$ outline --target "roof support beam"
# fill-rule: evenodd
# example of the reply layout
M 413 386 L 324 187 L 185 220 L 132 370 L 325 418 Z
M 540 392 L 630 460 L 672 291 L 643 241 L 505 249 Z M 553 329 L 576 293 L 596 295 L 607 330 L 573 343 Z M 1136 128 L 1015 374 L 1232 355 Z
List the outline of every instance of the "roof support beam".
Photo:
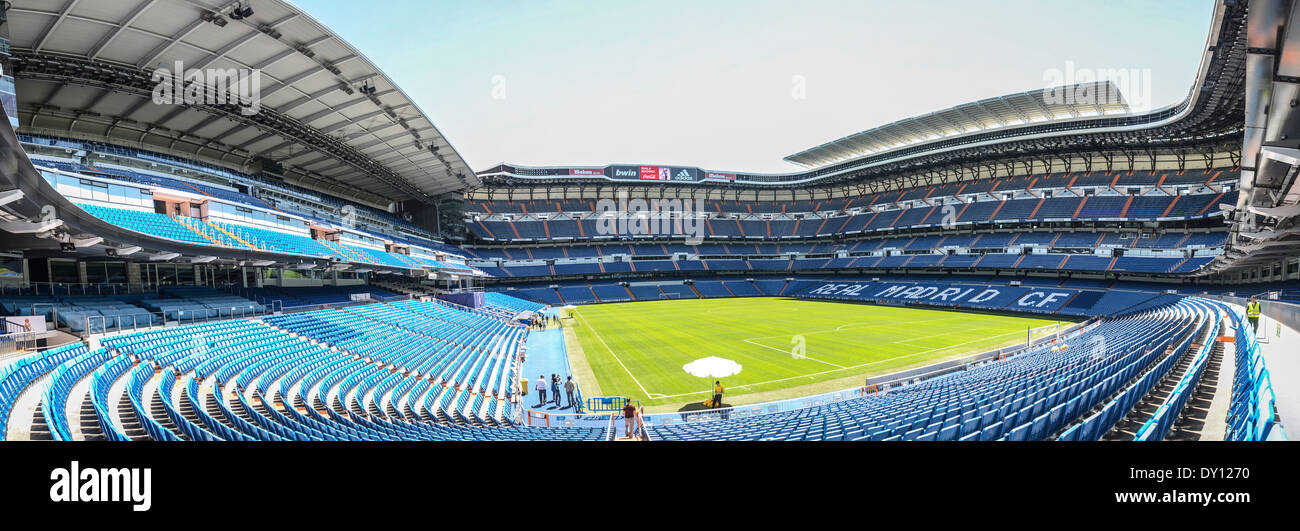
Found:
M 119 36 L 147 10 L 157 3 L 158 0 L 149 0 L 149 1 L 141 3 L 109 34 L 99 41 L 90 51 L 87 56 L 90 60 L 97 60 L 101 52 Z
M 55 18 L 46 29 L 37 43 L 34 50 L 39 53 L 48 43 L 49 39 L 66 18 L 71 10 L 76 7 L 80 0 L 68 0 Z

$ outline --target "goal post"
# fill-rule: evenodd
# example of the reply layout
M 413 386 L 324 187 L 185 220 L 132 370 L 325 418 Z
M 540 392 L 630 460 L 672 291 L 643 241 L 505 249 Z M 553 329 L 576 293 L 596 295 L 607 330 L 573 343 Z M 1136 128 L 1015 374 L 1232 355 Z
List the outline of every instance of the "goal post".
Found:
M 1061 322 L 1033 328 L 1027 328 L 1027 346 L 1032 347 L 1036 341 L 1040 342 L 1046 340 L 1058 340 L 1060 335 L 1061 327 Z

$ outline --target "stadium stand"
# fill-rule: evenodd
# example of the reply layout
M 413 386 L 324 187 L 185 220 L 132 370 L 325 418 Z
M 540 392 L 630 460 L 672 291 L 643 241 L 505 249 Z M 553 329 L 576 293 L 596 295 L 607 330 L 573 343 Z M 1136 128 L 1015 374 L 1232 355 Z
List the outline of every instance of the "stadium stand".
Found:
M 514 427 L 516 405 L 510 401 L 523 330 L 504 322 L 439 304 L 408 301 L 274 316 L 259 320 L 241 319 L 130 334 L 105 340 L 101 349 L 88 350 L 80 343 L 19 360 L 3 372 L 0 411 L 8 414 L 17 395 L 48 373 L 39 415 L 53 439 L 104 438 L 111 440 L 508 440 L 604 440 L 604 429 Z M 85 400 L 96 410 L 94 426 L 67 414 Z M 118 421 L 106 405 L 119 403 L 113 389 L 132 405 Z M 155 368 L 163 368 L 160 381 L 154 375 Z M 88 392 L 77 384 L 90 380 Z M 125 388 L 113 383 L 127 379 Z
M 1233 360 L 1223 439 L 1264 440 L 1284 437 L 1264 348 L 1236 298 L 1258 293 L 1279 304 L 1300 303 L 1295 254 L 1275 254 L 1246 270 L 1224 269 L 1247 253 L 1240 213 L 1263 202 L 1244 182 L 1259 168 L 1242 168 L 1239 83 L 1244 6 L 1226 2 L 1217 9 L 1203 69 L 1185 103 L 1149 113 L 1118 106 L 1070 104 L 1052 111 L 1016 106 L 1035 94 L 1010 95 L 887 125 L 789 156 L 802 169 L 778 174 L 714 171 L 691 167 L 529 167 L 506 164 L 475 172 L 397 85 L 358 53 L 347 64 L 347 79 L 366 79 L 369 97 L 310 75 L 278 81 L 307 99 L 269 98 L 264 113 L 221 131 L 203 129 L 222 117 L 204 106 L 179 106 L 153 127 L 156 118 L 92 94 L 131 95 L 144 81 L 122 64 L 164 62 L 203 50 L 187 32 L 159 51 L 125 49 L 131 39 L 88 39 L 71 23 L 16 35 L 11 49 L 21 79 L 19 132 L 0 134 L 7 152 L 27 154 L 1 170 L 7 254 L 22 264 L 0 264 L 0 313 L 49 326 L 30 351 L 0 358 L 0 438 L 135 441 L 604 441 L 616 437 L 606 418 L 530 410 L 521 388 L 532 314 L 558 315 L 554 307 L 648 301 L 780 297 L 821 305 L 859 304 L 1019 316 L 1081 323 L 1047 341 L 901 371 L 896 379 L 816 397 L 650 416 L 647 437 L 656 440 L 1043 441 L 1175 439 L 1215 360 Z M 611 182 L 637 199 L 695 199 L 703 208 L 689 219 L 652 205 L 645 220 L 674 230 L 648 233 L 610 220 L 600 203 Z M 301 56 L 311 35 L 296 34 L 247 42 L 268 57 Z M 375 120 L 317 121 L 340 102 Z M 922 122 L 970 122 L 975 108 L 985 120 L 955 136 Z M 36 333 L 5 328 L 5 349 Z M 57 125 L 60 113 L 74 113 L 83 125 Z
M 1054 438 L 1071 420 L 1090 410 L 1154 361 L 1163 359 L 1147 374 L 1154 374 L 1186 351 L 1197 331 L 1208 333 L 1219 321 L 1197 320 L 1217 310 L 1211 303 L 1188 299 L 1165 307 L 1102 321 L 1070 340 L 1071 348 L 1064 350 L 1047 345 L 1004 360 L 885 393 L 790 412 L 700 423 L 652 426 L 653 437 L 662 440 L 1041 440 Z M 1124 412 L 1133 404 L 1113 401 L 1103 407 Z M 1077 440 L 1073 426 L 1061 439 Z M 1104 337 L 1113 339 L 1107 342 L 1096 341 Z

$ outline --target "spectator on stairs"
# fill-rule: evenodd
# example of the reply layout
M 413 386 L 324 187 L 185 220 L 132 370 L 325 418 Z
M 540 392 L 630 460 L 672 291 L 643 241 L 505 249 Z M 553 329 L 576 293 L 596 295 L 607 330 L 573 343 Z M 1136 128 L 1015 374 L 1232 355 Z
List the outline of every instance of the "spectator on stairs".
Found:
M 636 409 L 630 397 L 624 397 L 625 405 L 623 409 L 624 419 L 625 417 L 625 428 L 624 435 L 629 438 L 633 436 L 636 413 Z

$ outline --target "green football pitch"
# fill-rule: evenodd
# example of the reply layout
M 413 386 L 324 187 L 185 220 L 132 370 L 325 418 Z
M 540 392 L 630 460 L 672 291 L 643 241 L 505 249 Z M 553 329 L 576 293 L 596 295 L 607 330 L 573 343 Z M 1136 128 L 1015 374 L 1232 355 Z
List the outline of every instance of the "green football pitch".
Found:
M 568 324 L 579 343 L 568 347 L 575 367 L 589 367 L 597 386 L 579 380 L 588 395 L 596 386 L 602 396 L 627 396 L 642 402 L 650 412 L 675 411 L 709 399 L 712 380 L 688 374 L 683 365 L 711 356 L 740 363 L 741 372 L 721 380 L 726 389 L 724 404 L 735 405 L 810 395 L 860 386 L 866 376 L 881 375 L 1025 342 L 1028 330 L 1068 321 L 967 312 L 767 297 L 651 301 L 580 306 Z

